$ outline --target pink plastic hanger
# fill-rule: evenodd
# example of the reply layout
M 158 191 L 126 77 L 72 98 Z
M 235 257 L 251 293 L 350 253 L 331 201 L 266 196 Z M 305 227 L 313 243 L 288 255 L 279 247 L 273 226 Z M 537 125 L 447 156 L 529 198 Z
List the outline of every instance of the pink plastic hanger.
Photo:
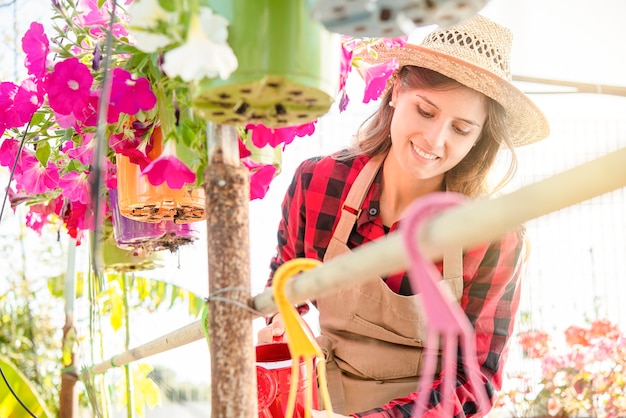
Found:
M 440 341 L 442 341 L 443 355 L 441 402 L 443 417 L 454 417 L 453 400 L 457 377 L 457 351 L 460 343 L 462 350 L 463 364 L 467 379 L 471 382 L 471 388 L 476 396 L 477 410 L 486 412 L 489 402 L 484 383 L 480 377 L 479 365 L 477 359 L 473 327 L 462 309 L 447 288 L 437 284 L 442 278 L 434 264 L 423 258 L 417 244 L 417 233 L 426 221 L 444 210 L 467 201 L 466 197 L 460 194 L 447 192 L 437 192 L 425 196 L 415 201 L 408 209 L 399 229 L 409 261 L 408 272 L 413 292 L 421 294 L 428 332 L 423 358 L 424 362 L 418 388 L 418 395 L 412 417 L 421 417 L 425 410 L 430 397 L 433 378 L 438 361 L 438 352 Z

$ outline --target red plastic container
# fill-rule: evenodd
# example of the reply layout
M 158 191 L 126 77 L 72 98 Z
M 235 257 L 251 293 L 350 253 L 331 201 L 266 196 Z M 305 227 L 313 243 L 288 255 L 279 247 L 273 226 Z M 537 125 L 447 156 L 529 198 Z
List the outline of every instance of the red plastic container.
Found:
M 257 378 L 259 418 L 284 418 L 288 400 L 291 376 L 292 360 L 287 343 L 271 343 L 256 346 Z M 294 414 L 293 418 L 304 418 L 306 386 L 306 370 L 305 361 L 300 361 L 299 376 Z M 318 410 L 318 394 L 316 373 L 313 367 L 313 389 L 312 407 Z

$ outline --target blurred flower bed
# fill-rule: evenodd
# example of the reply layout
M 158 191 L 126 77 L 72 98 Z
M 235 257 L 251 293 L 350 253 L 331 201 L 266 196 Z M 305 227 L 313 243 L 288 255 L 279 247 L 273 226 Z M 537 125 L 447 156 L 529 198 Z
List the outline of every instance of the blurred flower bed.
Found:
M 504 391 L 500 396 L 495 406 L 495 410 L 506 410 L 516 417 L 533 417 L 542 416 L 565 417 L 591 417 L 614 418 L 626 416 L 626 336 L 617 325 L 606 319 L 593 320 L 586 328 L 574 325 L 567 328 L 562 335 L 552 335 L 544 331 L 536 330 L 521 332 L 517 338 L 527 359 L 540 366 L 540 381 L 533 381 L 530 374 L 521 374 L 509 378 L 514 381 L 513 388 Z

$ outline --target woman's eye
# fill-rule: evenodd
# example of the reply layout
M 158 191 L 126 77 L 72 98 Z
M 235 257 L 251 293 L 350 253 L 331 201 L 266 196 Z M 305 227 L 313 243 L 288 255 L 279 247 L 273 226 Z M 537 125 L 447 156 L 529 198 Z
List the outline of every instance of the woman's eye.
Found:
M 472 132 L 469 130 L 464 130 L 458 127 L 454 127 L 454 129 L 457 134 L 465 136 L 470 134 Z
M 433 114 L 428 112 L 420 107 L 418 107 L 418 111 L 423 117 L 428 118 L 432 118 L 434 116 Z

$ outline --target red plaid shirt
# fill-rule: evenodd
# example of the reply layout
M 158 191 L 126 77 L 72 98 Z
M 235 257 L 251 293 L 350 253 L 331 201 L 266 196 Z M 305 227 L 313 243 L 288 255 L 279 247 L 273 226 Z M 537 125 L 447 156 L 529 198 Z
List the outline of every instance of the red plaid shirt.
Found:
M 524 239 L 521 228 L 488 245 L 468 251 L 464 254 L 463 271 L 464 287 L 461 304 L 476 332 L 476 351 L 488 394 L 492 397 L 501 386 L 502 370 L 506 357 L 508 340 L 512 332 L 520 295 L 520 278 Z M 281 263 L 294 258 L 305 257 L 322 260 L 339 218 L 342 203 L 359 172 L 369 158 L 359 157 L 345 161 L 338 161 L 331 157 L 315 157 L 305 161 L 297 169 L 282 205 L 283 216 L 279 226 L 277 253 L 271 263 L 272 274 Z M 366 197 L 359 217 L 348 242 L 348 247 L 353 248 L 379 238 L 398 228 L 398 222 L 389 229 L 383 226 L 380 218 L 381 172 L 379 172 Z M 355 417 L 410 417 L 417 391 L 373 410 L 351 415 Z M 459 371 L 457 376 L 455 416 L 476 416 L 475 398 L 463 373 Z M 383 279 L 396 294 L 412 295 L 409 278 L 402 272 Z M 438 403 L 441 378 L 433 383 L 430 408 L 424 416 L 431 417 L 441 417 Z M 301 313 L 308 311 L 308 307 L 301 307 Z M 442 262 L 436 264 L 442 272 Z

